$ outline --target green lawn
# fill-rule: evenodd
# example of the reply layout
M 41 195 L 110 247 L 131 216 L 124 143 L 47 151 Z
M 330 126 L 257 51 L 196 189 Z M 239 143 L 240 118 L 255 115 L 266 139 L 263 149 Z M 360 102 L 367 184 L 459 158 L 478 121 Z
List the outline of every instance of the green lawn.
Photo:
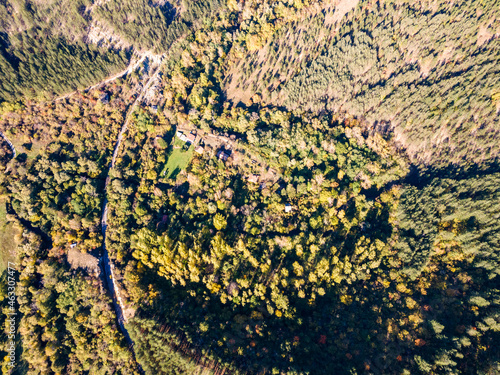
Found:
M 185 142 L 180 139 L 176 136 L 175 136 L 173 144 L 174 147 L 180 147 L 182 148 L 185 144 Z
M 183 148 L 173 148 L 169 156 L 166 164 L 160 175 L 162 177 L 174 179 L 180 171 L 186 168 L 193 155 L 194 151 L 194 147 L 191 145 L 187 151 Z

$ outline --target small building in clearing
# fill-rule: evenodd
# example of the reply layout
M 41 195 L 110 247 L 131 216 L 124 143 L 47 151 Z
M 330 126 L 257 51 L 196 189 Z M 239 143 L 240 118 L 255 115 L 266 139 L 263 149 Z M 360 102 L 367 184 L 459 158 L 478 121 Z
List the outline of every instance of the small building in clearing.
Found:
M 186 136 L 186 142 L 194 143 L 196 139 L 196 134 L 191 133 Z
M 109 94 L 105 92 L 100 95 L 99 99 L 102 104 L 108 104 L 109 102 Z
M 204 150 L 204 147 L 202 146 L 198 146 L 195 150 L 195 152 L 199 154 L 203 154 Z
M 252 183 L 257 184 L 259 181 L 260 176 L 255 174 L 252 174 L 252 175 L 248 177 L 248 181 Z
M 187 140 L 187 138 L 185 134 L 179 131 L 178 130 L 176 134 L 177 136 L 181 141 L 186 142 Z
M 285 212 L 288 213 L 292 211 L 292 205 L 288 203 L 286 204 L 285 205 Z
M 188 142 L 192 144 L 195 142 L 196 138 L 196 134 L 192 133 L 188 134 L 187 135 L 180 131 L 176 131 L 178 132 L 176 134 L 178 138 L 184 142 Z
M 227 159 L 228 159 L 230 155 L 224 150 L 219 150 L 217 154 L 217 158 L 221 159 L 219 160 L 227 161 Z

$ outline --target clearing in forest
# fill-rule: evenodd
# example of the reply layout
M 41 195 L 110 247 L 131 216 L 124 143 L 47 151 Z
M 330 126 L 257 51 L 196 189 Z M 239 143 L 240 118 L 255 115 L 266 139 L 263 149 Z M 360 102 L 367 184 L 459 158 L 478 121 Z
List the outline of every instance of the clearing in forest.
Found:
M 161 177 L 164 177 L 174 179 L 182 170 L 186 168 L 193 155 L 194 148 L 191 144 L 186 151 L 186 146 L 178 148 L 173 148 L 168 158 L 166 165 L 161 173 Z
M 5 199 L 0 198 L 0 244 L 2 244 L 0 247 L 0 274 L 7 269 L 8 262 L 14 262 L 14 253 L 17 246 L 16 236 L 19 234 L 19 230 L 14 222 L 8 222 L 6 218 L 7 216 Z

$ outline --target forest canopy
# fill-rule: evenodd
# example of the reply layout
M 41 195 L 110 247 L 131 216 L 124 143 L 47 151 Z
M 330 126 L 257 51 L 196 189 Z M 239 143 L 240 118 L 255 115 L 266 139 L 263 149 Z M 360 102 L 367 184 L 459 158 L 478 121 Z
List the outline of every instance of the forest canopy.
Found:
M 51 0 L 46 2 L 6 1 L 0 4 L 0 300 L 0 349 L 2 374 L 289 374 L 494 374 L 500 372 L 500 172 L 498 157 L 500 90 L 498 83 L 500 20 L 499 1 L 274 1 L 129 1 Z M 17 312 L 14 326 L 8 316 L 12 309 Z M 8 362 L 14 346 L 16 366 Z

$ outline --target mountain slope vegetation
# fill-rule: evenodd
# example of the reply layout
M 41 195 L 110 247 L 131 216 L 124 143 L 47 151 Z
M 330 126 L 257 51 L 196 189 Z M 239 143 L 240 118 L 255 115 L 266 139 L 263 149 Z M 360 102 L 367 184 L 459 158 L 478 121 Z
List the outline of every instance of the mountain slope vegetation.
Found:
M 233 100 L 240 100 L 242 89 L 262 95 L 264 101 L 293 108 L 305 108 L 315 111 L 327 110 L 340 111 L 366 120 L 368 125 L 380 131 L 389 131 L 415 162 L 436 166 L 473 164 L 496 160 L 498 148 L 494 143 L 498 137 L 500 105 L 498 99 L 500 88 L 498 84 L 500 20 L 498 1 L 475 2 L 471 1 L 429 3 L 425 2 L 414 3 L 402 1 L 386 2 L 363 1 L 347 15 L 343 24 L 333 24 L 328 21 L 336 9 L 328 9 L 311 14 L 304 20 L 298 20 L 284 26 L 272 37 L 262 50 L 251 52 L 231 70 L 226 85 Z
M 55 0 L 34 3 L 18 0 L 11 0 L 0 4 L 0 67 L 3 73 L 0 82 L 0 100 L 12 101 L 21 96 L 41 99 L 45 99 L 80 89 L 84 89 L 125 68 L 133 53 L 160 53 L 167 50 L 171 44 L 199 21 L 200 16 L 206 16 L 221 7 L 220 1 L 214 0 L 185 2 L 181 13 L 168 3 L 161 5 L 132 1 L 127 2 L 110 1 L 98 3 L 88 0 L 71 1 Z
M 500 8 L 498 0 L 470 1 L 345 0 L 155 1 L 65 1 L 30 2 L 9 0 L 0 4 L 1 52 L 0 130 L 16 149 L 17 156 L 2 137 L 0 161 L 0 227 L 16 263 L 16 272 L 3 271 L 0 281 L 2 372 L 9 374 L 303 374 L 494 374 L 500 372 L 500 262 L 499 65 Z M 13 370 L 8 363 L 10 303 L 19 313 L 15 340 L 17 364 Z M 124 69 L 132 61 L 134 69 L 85 90 Z M 13 276 L 17 283 L 15 300 L 8 293 Z M 113 270 L 112 284 L 107 279 L 106 266 Z

